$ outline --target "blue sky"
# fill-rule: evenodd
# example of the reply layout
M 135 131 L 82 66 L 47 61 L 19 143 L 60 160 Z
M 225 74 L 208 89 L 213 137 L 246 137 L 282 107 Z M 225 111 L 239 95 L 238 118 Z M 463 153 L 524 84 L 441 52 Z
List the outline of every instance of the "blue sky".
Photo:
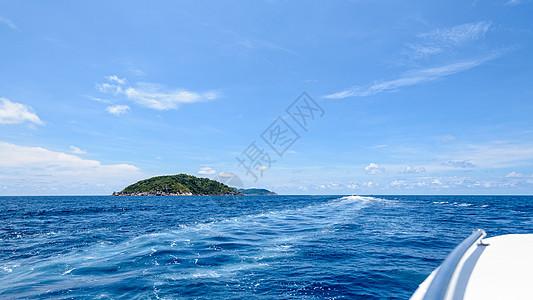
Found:
M 529 194 L 533 191 L 533 1 L 360 1 L 19 1 L 0 1 L 0 195 L 108 194 L 138 180 L 157 175 L 184 173 L 223 180 L 240 178 L 243 187 L 265 187 L 284 194 Z M 299 115 L 306 124 L 300 127 L 293 109 L 304 109 L 307 102 L 307 114 Z

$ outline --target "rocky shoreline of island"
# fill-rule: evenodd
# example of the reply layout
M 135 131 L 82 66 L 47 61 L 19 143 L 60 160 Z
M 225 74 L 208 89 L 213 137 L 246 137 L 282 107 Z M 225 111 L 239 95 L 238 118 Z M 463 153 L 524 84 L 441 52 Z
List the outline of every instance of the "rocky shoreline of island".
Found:
M 194 195 L 190 192 L 184 193 L 183 192 L 173 193 L 158 191 L 141 192 L 135 191 L 137 192 L 113 192 L 111 196 L 190 196 Z

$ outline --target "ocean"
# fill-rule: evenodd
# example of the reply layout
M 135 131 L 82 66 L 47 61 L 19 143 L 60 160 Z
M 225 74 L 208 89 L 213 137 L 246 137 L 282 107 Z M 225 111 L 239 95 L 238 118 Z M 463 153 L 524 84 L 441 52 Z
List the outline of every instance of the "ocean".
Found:
M 95 299 L 408 299 L 424 279 L 438 266 L 450 251 L 476 228 L 483 228 L 489 236 L 533 232 L 533 196 L 205 196 L 149 197 L 73 196 L 42 196 L 38 197 L 0 197 L 0 298 Z

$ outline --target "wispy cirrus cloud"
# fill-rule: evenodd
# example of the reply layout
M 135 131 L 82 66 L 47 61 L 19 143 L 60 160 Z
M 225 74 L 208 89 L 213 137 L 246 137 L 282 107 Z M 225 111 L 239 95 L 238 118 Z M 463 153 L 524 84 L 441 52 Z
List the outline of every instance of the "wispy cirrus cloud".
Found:
M 112 104 L 112 102 L 106 99 L 102 99 L 100 98 L 87 95 L 84 97 L 86 97 L 94 101 L 107 104 Z
M 505 3 L 506 6 L 513 6 L 517 5 L 532 2 L 529 0 L 510 0 Z
M 483 38 L 493 24 L 488 21 L 481 21 L 483 22 L 461 24 L 448 28 L 439 28 L 426 33 L 421 34 L 418 36 L 428 40 L 421 44 L 427 46 L 432 44 L 438 46 L 442 46 L 453 45 L 457 46 L 468 42 Z
M 435 80 L 447 76 L 468 70 L 483 64 L 500 56 L 504 53 L 502 52 L 496 52 L 490 55 L 474 59 L 451 63 L 449 64 L 440 66 L 414 70 L 407 72 L 397 79 L 379 82 L 364 86 L 356 86 L 346 90 L 324 96 L 324 98 L 331 99 L 341 99 L 349 97 L 360 97 L 369 96 L 384 92 L 392 92 L 401 88 L 415 85 Z
M 462 47 L 469 46 L 471 42 L 483 39 L 493 24 L 487 21 L 482 22 L 461 24 L 447 28 L 440 28 L 418 35 L 419 42 L 407 44 L 407 49 L 406 54 L 416 61 L 421 58 L 428 59 L 426 58 L 440 54 L 446 54 L 446 56 L 453 57 L 445 62 L 441 62 L 436 66 L 419 67 L 406 72 L 395 79 L 377 81 L 373 83 L 365 85 L 359 85 L 331 94 L 325 95 L 324 98 L 331 99 L 341 99 L 351 97 L 362 97 L 369 96 L 384 92 L 393 92 L 402 88 L 424 83 L 465 71 L 483 64 L 491 60 L 498 58 L 506 52 L 505 50 L 495 50 L 488 54 L 478 54 L 473 57 L 460 59 L 457 53 Z M 416 62 L 415 65 L 420 65 L 420 62 Z
M 133 86 L 128 85 L 126 80 L 114 75 L 106 77 L 107 81 L 96 85 L 97 90 L 103 93 L 107 93 L 116 96 L 124 96 L 128 99 L 133 101 L 140 105 L 157 110 L 164 110 L 177 109 L 182 104 L 211 101 L 219 97 L 219 93 L 215 91 L 199 92 L 194 92 L 183 89 L 169 89 L 162 85 L 153 83 L 138 82 Z
M 7 18 L 0 16 L 0 23 L 2 23 L 9 27 L 10 28 L 14 30 L 17 30 L 18 28 L 13 21 Z
M 417 41 L 406 44 L 406 48 L 402 53 L 413 60 L 425 59 L 439 55 L 453 56 L 462 51 L 465 50 L 475 42 L 483 39 L 489 31 L 492 26 L 492 22 L 486 21 L 479 22 L 462 24 L 446 28 L 438 28 L 428 32 L 417 35 Z
M 36 114 L 30 106 L 23 104 L 11 101 L 5 98 L 0 98 L 0 124 L 17 124 L 26 122 L 30 122 L 39 125 L 45 125 L 41 120 Z

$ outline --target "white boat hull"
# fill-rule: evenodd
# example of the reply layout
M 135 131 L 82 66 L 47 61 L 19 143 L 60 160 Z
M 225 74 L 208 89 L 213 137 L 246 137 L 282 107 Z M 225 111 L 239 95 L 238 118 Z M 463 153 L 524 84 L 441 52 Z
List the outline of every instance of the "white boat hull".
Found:
M 439 271 L 444 265 L 446 261 L 429 276 L 419 287 L 410 299 L 416 300 L 421 299 L 533 299 L 533 234 L 512 234 L 483 239 L 479 238 L 466 249 L 451 272 L 446 286 L 437 288 L 445 288 L 440 293 L 431 290 L 436 288 L 435 279 Z

